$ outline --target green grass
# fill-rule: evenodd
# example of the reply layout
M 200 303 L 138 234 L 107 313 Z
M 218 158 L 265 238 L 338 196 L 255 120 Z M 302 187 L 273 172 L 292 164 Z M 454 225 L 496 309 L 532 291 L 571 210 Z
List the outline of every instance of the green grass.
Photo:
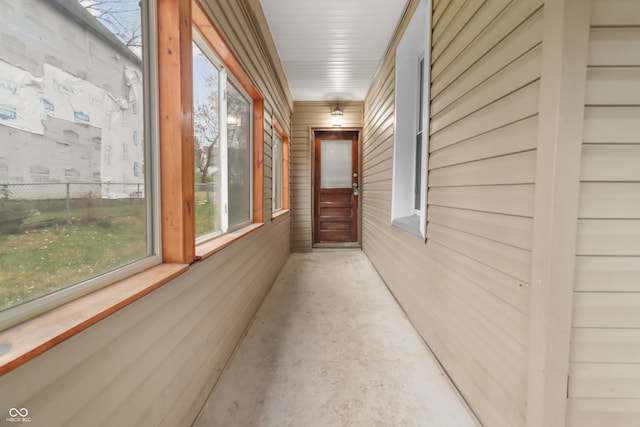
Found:
M 22 226 L 23 231 L 16 234 L 0 235 L 0 310 L 4 309 L 66 287 L 122 266 L 147 255 L 144 204 L 98 208 L 93 210 L 88 217 L 86 211 L 72 212 L 72 224 L 66 224 L 66 212 L 51 213 L 31 218 Z M 41 228 L 42 224 L 49 224 L 52 222 L 56 224 Z
M 0 311 L 5 309 L 67 287 L 125 265 L 146 256 L 145 203 L 109 206 L 87 207 L 67 210 L 42 211 L 39 215 L 27 218 L 16 234 L 0 234 Z M 197 191 L 196 196 L 195 221 L 196 225 L 196 236 L 203 236 L 219 230 L 219 214 L 213 202 L 213 192 L 208 193 L 210 198 L 207 203 L 207 192 Z
M 207 192 L 201 191 L 195 191 L 195 228 L 196 236 L 200 237 L 213 232 L 219 231 L 220 227 L 217 209 L 212 201 L 214 198 L 213 192 L 209 192 L 209 200 L 207 203 Z

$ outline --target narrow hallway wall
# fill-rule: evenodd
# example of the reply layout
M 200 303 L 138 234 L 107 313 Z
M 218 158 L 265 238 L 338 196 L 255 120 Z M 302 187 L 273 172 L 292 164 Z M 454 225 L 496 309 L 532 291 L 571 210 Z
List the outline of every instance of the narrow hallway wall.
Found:
M 572 337 L 568 399 L 568 425 L 574 427 L 601 426 L 640 426 L 640 170 L 638 161 L 640 154 L 640 59 L 638 48 L 640 41 L 640 3 L 631 1 L 610 2 L 602 0 L 592 0 L 582 152 L 582 172 L 580 188 Z
M 528 327 L 538 103 L 542 31 L 542 0 L 479 2 L 443 1 L 435 2 L 432 12 L 430 131 L 426 241 L 391 224 L 393 149 L 394 142 L 395 49 L 412 14 L 406 16 L 365 101 L 363 200 L 363 248 L 480 420 L 489 427 L 515 427 L 525 425 L 527 391 Z M 417 6 L 418 1 L 411 1 L 410 11 Z

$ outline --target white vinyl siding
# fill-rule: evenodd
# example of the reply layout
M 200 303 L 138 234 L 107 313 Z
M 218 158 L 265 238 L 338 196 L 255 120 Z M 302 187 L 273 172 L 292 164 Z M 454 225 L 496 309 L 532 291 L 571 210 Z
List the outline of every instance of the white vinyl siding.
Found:
M 431 76 L 430 133 L 427 226 L 427 243 L 396 232 L 387 222 L 391 207 L 391 175 L 393 144 L 394 56 L 388 52 L 365 101 L 363 200 L 363 248 L 483 425 L 510 427 L 525 426 L 528 365 L 528 320 L 537 137 L 537 121 L 543 13 L 541 1 L 502 1 L 470 2 L 441 0 L 433 5 Z M 398 43 L 404 27 L 408 24 L 409 13 L 393 43 Z M 418 2 L 411 2 L 409 8 L 415 8 Z
M 640 107 L 640 3 L 633 0 L 592 0 L 583 137 L 582 164 L 576 252 L 576 272 L 569 376 L 567 425 L 574 427 L 608 426 L 627 427 L 640 425 Z

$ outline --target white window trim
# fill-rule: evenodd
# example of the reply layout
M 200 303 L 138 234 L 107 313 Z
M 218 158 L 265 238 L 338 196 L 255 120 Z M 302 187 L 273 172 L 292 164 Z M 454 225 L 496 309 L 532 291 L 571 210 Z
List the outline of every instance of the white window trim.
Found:
M 218 86 L 219 102 L 219 127 L 220 131 L 218 136 L 220 153 L 220 185 L 221 215 L 220 220 L 221 234 L 226 234 L 229 230 L 228 203 L 228 198 L 229 194 L 228 189 L 228 134 L 227 121 L 223 119 L 227 116 L 227 73 L 225 67 L 220 67 L 219 72 Z
M 392 193 L 391 224 L 420 237 L 426 238 L 427 184 L 429 135 L 428 131 L 429 127 L 430 37 L 430 25 L 429 0 L 421 0 L 396 50 L 396 69 L 393 173 L 392 178 Z M 420 58 L 424 58 L 423 78 L 422 141 L 420 181 L 420 208 L 415 210 L 414 196 L 415 182 L 415 146 L 418 133 L 418 113 L 419 94 L 417 88 L 419 84 L 418 69 Z
M 418 59 L 417 64 L 418 65 L 417 84 L 418 88 L 422 88 L 422 94 L 418 91 L 416 106 L 417 111 L 416 118 L 416 134 L 414 138 L 414 148 L 413 153 L 417 152 L 418 137 L 421 142 L 420 161 L 421 171 L 416 171 L 417 162 L 414 158 L 413 166 L 414 177 L 413 214 L 419 216 L 424 208 L 421 202 L 424 197 L 421 190 L 424 188 L 421 180 L 419 188 L 420 192 L 419 197 L 420 206 L 416 207 L 416 198 L 415 179 L 417 172 L 421 178 L 423 173 L 422 164 L 423 147 L 428 136 L 424 124 L 425 120 L 424 117 L 425 97 L 424 88 L 425 90 L 425 77 L 424 72 L 425 56 L 421 55 Z M 428 123 L 428 116 L 426 120 Z

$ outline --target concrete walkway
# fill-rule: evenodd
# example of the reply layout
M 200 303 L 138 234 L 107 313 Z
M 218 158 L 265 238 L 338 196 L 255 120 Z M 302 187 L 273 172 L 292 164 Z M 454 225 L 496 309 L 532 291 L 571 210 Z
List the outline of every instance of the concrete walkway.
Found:
M 195 423 L 195 427 L 248 426 L 424 426 L 443 427 L 476 426 L 437 366 L 433 358 L 365 255 L 359 250 L 292 254 L 253 321 L 248 332 L 221 377 Z

